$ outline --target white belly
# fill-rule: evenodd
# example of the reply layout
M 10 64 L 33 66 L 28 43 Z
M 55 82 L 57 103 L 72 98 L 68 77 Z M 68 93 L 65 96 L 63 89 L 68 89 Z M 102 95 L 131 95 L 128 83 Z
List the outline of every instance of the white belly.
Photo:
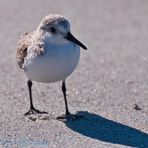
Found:
M 54 82 L 58 81 L 63 80 L 71 74 L 76 67 L 78 63 L 80 55 L 80 47 L 70 42 L 67 43 L 62 45 L 54 45 L 46 47 L 45 48 L 45 53 L 39 56 L 36 55 L 36 53 L 32 52 L 32 48 L 29 48 L 28 53 L 28 55 L 25 60 L 24 65 L 24 70 L 29 80 L 31 80 L 46 83 Z

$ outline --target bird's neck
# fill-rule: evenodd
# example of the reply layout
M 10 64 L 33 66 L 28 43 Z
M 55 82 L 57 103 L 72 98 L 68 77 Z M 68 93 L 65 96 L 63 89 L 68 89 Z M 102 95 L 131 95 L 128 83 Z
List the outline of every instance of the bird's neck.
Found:
M 50 34 L 48 32 L 40 31 L 42 30 L 37 30 L 35 33 L 35 41 L 34 39 L 35 43 L 47 43 L 51 40 L 49 40 L 50 38 Z
M 51 34 L 49 32 L 40 30 L 37 30 L 36 33 L 36 42 L 39 43 L 39 42 L 44 44 L 57 45 L 55 46 L 60 45 L 67 44 L 68 41 L 63 38 L 62 38 L 59 36 L 53 36 L 55 37 L 51 36 Z

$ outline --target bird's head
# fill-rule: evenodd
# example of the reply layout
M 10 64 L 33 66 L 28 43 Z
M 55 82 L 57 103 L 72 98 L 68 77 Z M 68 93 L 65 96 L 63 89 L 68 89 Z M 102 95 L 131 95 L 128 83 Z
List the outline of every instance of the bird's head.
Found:
M 60 15 L 54 14 L 50 14 L 52 15 L 45 16 L 41 22 L 38 28 L 39 31 L 43 32 L 49 42 L 55 44 L 60 44 L 64 43 L 68 41 L 72 42 L 76 44 L 84 49 L 87 49 L 85 45 L 84 45 L 77 39 L 71 34 L 70 27 L 70 23 L 65 18 Z

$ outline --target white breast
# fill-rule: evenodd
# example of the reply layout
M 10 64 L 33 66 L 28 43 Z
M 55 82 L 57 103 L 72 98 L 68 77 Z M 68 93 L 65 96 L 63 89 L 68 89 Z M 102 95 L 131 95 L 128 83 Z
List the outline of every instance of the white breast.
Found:
M 60 45 L 49 45 L 45 46 L 45 53 L 39 56 L 33 51 L 33 47 L 30 47 L 28 50 L 28 54 L 25 60 L 24 65 L 24 70 L 28 78 L 29 79 L 35 81 L 46 83 L 54 82 L 58 81 L 63 80 L 71 74 L 76 67 L 78 63 L 80 55 L 80 47 L 70 42 L 68 42 L 64 44 L 59 46 Z

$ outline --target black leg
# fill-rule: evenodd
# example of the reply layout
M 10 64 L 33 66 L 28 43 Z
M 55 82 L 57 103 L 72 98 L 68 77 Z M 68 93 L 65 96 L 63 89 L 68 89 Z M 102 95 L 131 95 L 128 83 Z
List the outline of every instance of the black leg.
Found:
M 25 113 L 25 116 L 33 114 L 46 114 L 48 113 L 44 111 L 40 111 L 36 109 L 35 108 L 33 104 L 32 95 L 32 81 L 29 80 L 27 81 L 29 93 L 30 103 L 30 107 L 29 111 Z
M 85 116 L 82 115 L 72 114 L 69 112 L 67 101 L 66 94 L 66 89 L 65 80 L 63 80 L 62 85 L 62 90 L 64 97 L 65 105 L 65 109 L 66 111 L 64 115 L 57 117 L 58 120 L 72 120 L 79 119 Z
M 65 106 L 66 112 L 65 113 L 66 115 L 70 114 L 68 107 L 66 93 L 66 87 L 65 80 L 63 80 L 62 85 L 62 91 L 64 96 Z
M 34 109 L 32 108 L 34 108 L 32 98 L 32 81 L 29 80 L 27 81 L 29 93 L 30 103 L 30 108 Z

